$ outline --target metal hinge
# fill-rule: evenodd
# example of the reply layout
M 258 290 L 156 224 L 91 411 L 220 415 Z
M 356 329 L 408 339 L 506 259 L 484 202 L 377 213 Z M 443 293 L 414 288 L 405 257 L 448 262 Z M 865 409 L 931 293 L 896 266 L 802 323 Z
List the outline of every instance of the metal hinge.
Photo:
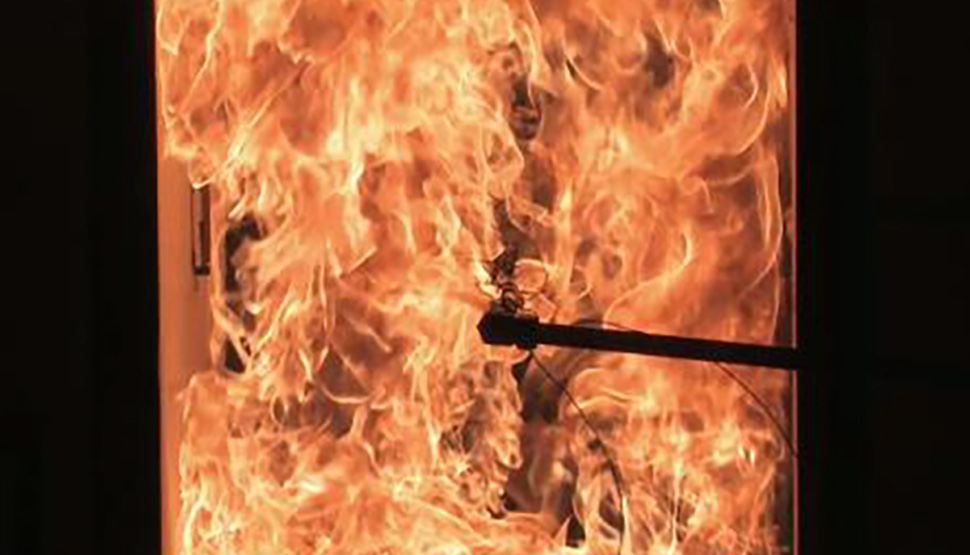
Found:
M 209 185 L 198 188 L 193 188 L 191 196 L 192 244 L 192 262 L 193 274 L 197 276 L 209 276 L 211 268 L 210 213 L 210 190 Z

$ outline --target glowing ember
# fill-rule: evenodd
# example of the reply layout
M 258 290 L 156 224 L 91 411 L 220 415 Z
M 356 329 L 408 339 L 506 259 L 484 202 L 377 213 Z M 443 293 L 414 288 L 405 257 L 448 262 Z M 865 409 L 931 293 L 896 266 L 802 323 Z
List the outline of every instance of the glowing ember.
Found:
M 228 265 L 214 264 L 210 296 L 214 318 L 213 359 L 222 362 L 227 341 L 245 366 L 239 375 L 218 367 L 194 375 L 183 395 L 179 554 L 336 554 L 767 553 L 790 552 L 790 460 L 782 438 L 746 392 L 710 364 L 550 349 L 535 354 L 568 387 L 590 424 L 534 364 L 525 367 L 521 351 L 483 346 L 474 326 L 493 301 L 513 286 L 543 322 L 609 321 L 653 332 L 766 343 L 790 336 L 788 245 L 791 231 L 789 66 L 793 30 L 791 0 L 161 0 L 157 14 L 162 133 L 168 155 L 185 162 L 194 185 L 211 187 L 215 252 L 226 252 L 224 237 L 247 221 L 256 224 Z M 791 375 L 753 369 L 736 371 L 782 416 Z M 621 503 L 604 450 L 623 476 Z

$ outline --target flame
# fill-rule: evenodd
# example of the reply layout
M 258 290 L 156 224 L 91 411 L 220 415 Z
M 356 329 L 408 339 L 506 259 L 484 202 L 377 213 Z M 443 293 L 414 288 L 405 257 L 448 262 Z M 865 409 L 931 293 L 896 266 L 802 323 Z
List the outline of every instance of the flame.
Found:
M 474 325 L 502 291 L 495 276 L 503 271 L 521 293 L 526 309 L 551 322 L 606 321 L 657 332 L 761 343 L 777 341 L 790 326 L 788 252 L 791 230 L 790 75 L 793 5 L 784 0 L 159 0 L 157 24 L 161 130 L 167 155 L 185 162 L 193 186 L 210 187 L 216 244 L 232 263 L 215 265 L 210 294 L 215 327 L 210 348 L 217 361 L 229 341 L 245 366 L 239 375 L 217 368 L 194 375 L 182 396 L 181 495 L 177 541 L 180 554 L 272 554 L 777 553 L 792 551 L 783 526 L 790 460 L 783 441 L 743 391 L 709 364 L 540 348 L 535 355 L 565 384 L 589 421 L 534 367 L 521 365 L 522 352 L 482 345 Z M 752 387 L 782 413 L 791 383 L 783 372 L 739 370 Z M 233 253 L 224 237 L 246 220 L 259 231 Z M 605 468 L 605 450 L 623 476 L 622 497 Z

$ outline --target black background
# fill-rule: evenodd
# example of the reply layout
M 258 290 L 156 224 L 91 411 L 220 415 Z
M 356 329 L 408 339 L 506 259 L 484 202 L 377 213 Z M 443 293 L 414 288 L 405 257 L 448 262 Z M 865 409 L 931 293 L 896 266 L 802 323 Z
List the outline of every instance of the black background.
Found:
M 968 338 L 970 223 L 970 180 L 967 173 L 970 90 L 965 85 L 970 49 L 970 3 L 962 0 L 801 1 L 800 10 L 799 112 L 800 246 L 800 339 L 813 365 L 801 378 L 803 553 L 964 553 L 970 495 Z M 143 0 L 64 1 L 4 4 L 0 35 L 3 143 L 0 179 L 3 341 L 0 382 L 0 553 L 158 553 L 159 537 L 156 263 L 151 5 Z

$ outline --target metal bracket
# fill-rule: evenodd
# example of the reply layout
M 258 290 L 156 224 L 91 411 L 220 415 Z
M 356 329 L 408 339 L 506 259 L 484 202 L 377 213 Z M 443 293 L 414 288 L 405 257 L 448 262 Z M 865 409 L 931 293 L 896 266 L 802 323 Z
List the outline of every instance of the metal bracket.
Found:
M 211 240 L 210 235 L 211 231 L 210 220 L 210 190 L 208 185 L 198 188 L 192 188 L 190 209 L 192 224 L 192 264 L 193 274 L 197 276 L 209 276 L 211 269 Z

